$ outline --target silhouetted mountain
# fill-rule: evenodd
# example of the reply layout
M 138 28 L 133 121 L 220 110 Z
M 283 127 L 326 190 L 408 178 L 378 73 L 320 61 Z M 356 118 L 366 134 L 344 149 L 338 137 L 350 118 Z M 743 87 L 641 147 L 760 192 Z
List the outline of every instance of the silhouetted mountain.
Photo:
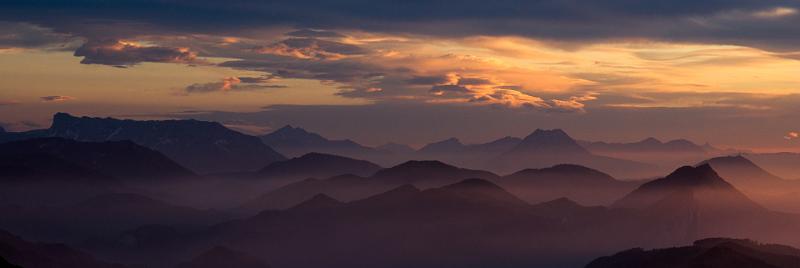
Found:
M 108 118 L 75 117 L 65 113 L 56 113 L 53 118 L 53 123 L 49 129 L 26 132 L 18 134 L 25 138 L 38 137 L 60 137 L 87 142 L 120 141 L 127 140 L 160 152 L 184 166 L 195 171 L 204 173 L 251 170 L 255 170 L 275 161 L 286 159 L 261 142 L 258 138 L 240 133 L 226 128 L 219 123 L 191 120 L 139 121 Z
M 456 138 L 448 138 L 448 139 L 441 141 L 428 144 L 424 146 L 418 150 L 419 153 L 428 154 L 443 154 L 458 153 L 463 152 L 467 147 Z
M 797 194 L 800 190 L 800 181 L 785 180 L 763 169 L 743 156 L 739 155 L 735 156 L 730 156 L 713 158 L 702 162 L 701 164 L 709 164 L 723 177 L 745 193 L 754 200 L 773 210 L 800 213 L 800 198 Z
M 50 268 L 54 267 L 65 268 L 123 268 L 123 265 L 103 262 L 97 260 L 89 254 L 79 251 L 62 244 L 50 244 L 29 242 L 8 232 L 0 230 L 0 256 L 9 263 L 27 268 Z M 0 261 L 1 266 L 3 261 Z
M 700 145 L 698 145 L 690 141 L 683 139 L 672 140 L 667 142 L 663 142 L 657 139 L 651 137 L 638 142 L 628 143 L 586 142 L 585 140 L 579 143 L 593 153 L 678 153 L 706 154 L 706 150 Z
M 368 161 L 360 160 L 334 155 L 318 153 L 309 153 L 299 157 L 270 164 L 259 171 L 259 176 L 263 176 L 273 178 L 294 179 L 315 178 L 326 178 L 337 175 L 346 174 L 352 174 L 362 176 L 369 176 L 381 169 L 381 167 Z
M 436 161 L 409 161 L 394 167 L 383 169 L 368 178 L 354 175 L 344 175 L 336 176 L 326 179 L 309 179 L 289 184 L 266 193 L 253 200 L 247 202 L 240 207 L 239 211 L 246 214 L 252 214 L 267 209 L 284 209 L 292 207 L 318 194 L 323 194 L 342 201 L 350 201 L 363 198 L 406 184 L 414 185 L 423 188 L 436 187 L 457 182 L 469 178 L 482 178 L 492 180 L 499 179 L 497 175 L 484 171 L 459 168 Z
M 644 177 L 654 172 L 653 167 L 637 162 L 602 156 L 594 155 L 582 147 L 573 139 L 562 130 L 558 129 L 552 130 L 545 130 L 537 129 L 510 150 L 488 162 L 487 167 L 492 170 L 507 172 L 530 168 L 541 168 L 561 164 L 577 164 L 601 170 L 622 177 Z
M 178 265 L 177 268 L 219 268 L 223 267 L 240 268 L 269 268 L 270 266 L 256 258 L 241 252 L 235 251 L 225 247 L 217 246 L 207 251 L 190 261 Z
M 332 208 L 345 204 L 324 194 L 317 194 L 310 199 L 295 206 L 290 209 L 297 210 L 306 210 L 327 209 Z
M 508 136 L 486 143 L 469 145 L 468 150 L 473 153 L 496 154 L 506 152 L 510 150 L 522 142 L 522 139 L 515 137 Z
M 598 258 L 585 267 L 590 268 L 652 267 L 673 268 L 693 268 L 697 267 L 718 268 L 738 267 L 745 268 L 792 268 L 800 266 L 800 250 L 783 245 L 763 244 L 748 240 L 721 238 L 698 240 L 691 246 L 663 249 L 650 250 L 646 251 L 640 248 L 624 251 L 611 256 Z
M 544 154 L 548 153 L 559 154 L 574 154 L 578 155 L 583 154 L 589 154 L 589 152 L 568 135 L 561 129 L 546 130 L 538 129 L 526 137 L 508 153 L 515 154 Z
M 50 156 L 95 172 L 121 179 L 143 179 L 150 180 L 180 178 L 191 178 L 196 176 L 191 171 L 187 170 L 160 153 L 129 141 L 87 142 L 81 142 L 60 138 L 36 138 L 25 140 L 0 144 L 0 155 L 5 156 L 15 155 L 19 156 L 36 154 Z M 49 168 L 41 165 L 32 172 L 47 172 Z
M 609 175 L 593 169 L 577 165 L 563 164 L 540 169 L 527 169 L 505 176 L 497 182 L 514 194 L 524 199 L 530 203 L 535 203 L 566 197 L 577 201 L 582 204 L 601 205 L 607 205 L 614 201 L 622 195 L 629 192 L 639 185 L 639 182 L 625 182 L 617 180 Z
M 685 243 L 703 237 L 745 235 L 751 237 L 760 236 L 781 229 L 786 224 L 795 220 L 776 213 L 772 213 L 753 201 L 719 176 L 708 164 L 696 167 L 686 166 L 681 168 L 664 178 L 658 179 L 644 184 L 615 203 L 614 208 L 631 208 L 639 210 L 655 229 L 660 231 L 652 233 L 651 240 L 669 241 L 674 244 Z
M 800 164 L 800 153 L 785 152 L 781 153 L 749 153 L 742 155 L 745 157 L 766 170 L 782 178 L 792 180 L 800 179 L 800 175 L 797 168 Z
M 366 197 L 389 189 L 394 185 L 378 183 L 371 179 L 366 178 L 353 175 L 341 175 L 326 179 L 308 179 L 286 185 L 270 191 L 258 197 L 243 204 L 239 209 L 240 212 L 246 214 L 255 214 L 263 210 L 287 209 L 295 206 L 317 195 L 322 194 L 329 196 L 337 200 L 349 201 Z
M 0 206 L 0 213 L 4 215 L 13 215 L 6 218 L 0 223 L 0 227 L 32 238 L 75 242 L 93 236 L 105 236 L 114 234 L 146 224 L 163 224 L 193 226 L 202 226 L 229 219 L 227 215 L 218 212 L 198 210 L 192 208 L 174 205 L 137 194 L 121 193 L 113 193 L 93 197 L 75 204 L 56 206 L 33 207 L 13 206 Z
M 687 196 L 699 202 L 701 198 L 716 206 L 729 206 L 744 209 L 760 209 L 760 206 L 754 203 L 741 193 L 733 186 L 719 176 L 711 166 L 706 163 L 697 167 L 684 166 L 678 169 L 666 177 L 648 182 L 642 185 L 637 189 L 614 204 L 615 207 L 638 208 L 646 208 L 655 205 L 669 198 L 672 198 L 687 193 Z M 724 199 L 719 199 L 703 195 L 714 195 L 714 197 L 724 197 Z
M 702 162 L 698 165 L 708 164 L 723 177 L 725 178 L 734 184 L 744 184 L 748 185 L 768 183 L 779 183 L 784 180 L 768 172 L 741 155 L 736 156 L 730 156 L 713 158 Z
M 19 183 L 23 182 L 44 181 L 83 182 L 97 183 L 101 184 L 106 183 L 117 183 L 112 177 L 89 169 L 55 156 L 44 153 L 28 153 L 16 152 L 0 151 L 0 181 L 5 182 L 12 182 Z
M 364 156 L 362 154 L 375 153 L 374 149 L 359 144 L 350 140 L 330 140 L 318 134 L 310 132 L 298 127 L 294 127 L 287 125 L 273 132 L 260 137 L 264 143 L 284 154 L 291 157 L 298 156 L 313 152 L 352 156 Z
M 396 166 L 378 171 L 371 178 L 383 183 L 396 185 L 411 184 L 422 188 L 439 186 L 457 182 L 458 181 L 469 178 L 479 178 L 491 180 L 495 180 L 500 177 L 490 172 L 485 171 L 460 168 L 437 161 L 409 161 Z

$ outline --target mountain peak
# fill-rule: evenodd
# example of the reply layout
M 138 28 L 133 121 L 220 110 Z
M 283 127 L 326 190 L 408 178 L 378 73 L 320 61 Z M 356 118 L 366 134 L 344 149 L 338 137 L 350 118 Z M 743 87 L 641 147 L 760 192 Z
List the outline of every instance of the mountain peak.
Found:
M 677 186 L 724 186 L 722 185 L 731 186 L 723 180 L 709 164 L 703 164 L 696 167 L 688 166 L 684 166 L 676 170 L 660 181 L 664 184 L 662 185 Z M 658 180 L 652 182 L 658 182 Z
M 410 160 L 395 166 L 390 169 L 455 169 L 456 167 L 437 160 Z
M 781 178 L 765 170 L 747 158 L 741 155 L 735 155 L 731 156 L 725 156 L 712 158 L 702 162 L 697 165 L 709 165 L 719 172 L 719 174 L 735 183 L 743 183 L 763 181 L 769 181 L 773 182 L 782 180 Z
M 465 146 L 458 138 L 452 137 L 447 139 L 440 141 L 428 144 L 421 148 L 418 152 L 429 153 L 451 153 L 458 152 L 464 149 Z
M 539 153 L 584 154 L 589 154 L 589 152 L 581 146 L 563 130 L 559 129 L 546 130 L 542 129 L 538 129 L 523 139 L 512 151 L 519 153 L 529 153 L 534 152 Z
M 320 193 L 315 195 L 311 198 L 306 201 L 299 204 L 291 208 L 293 210 L 304 210 L 319 209 L 323 209 L 335 207 L 343 204 L 342 202 L 322 193 Z

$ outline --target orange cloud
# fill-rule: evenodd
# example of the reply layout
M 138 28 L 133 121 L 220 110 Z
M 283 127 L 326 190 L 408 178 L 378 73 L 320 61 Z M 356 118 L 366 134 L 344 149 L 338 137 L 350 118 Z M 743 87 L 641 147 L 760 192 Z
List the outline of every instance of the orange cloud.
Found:
M 40 97 L 40 100 L 43 102 L 62 102 L 69 101 L 77 99 L 76 98 L 69 96 L 65 96 L 55 95 L 53 96 L 46 96 Z
M 789 132 L 783 137 L 787 140 L 793 140 L 799 138 L 800 138 L 800 133 L 796 132 Z

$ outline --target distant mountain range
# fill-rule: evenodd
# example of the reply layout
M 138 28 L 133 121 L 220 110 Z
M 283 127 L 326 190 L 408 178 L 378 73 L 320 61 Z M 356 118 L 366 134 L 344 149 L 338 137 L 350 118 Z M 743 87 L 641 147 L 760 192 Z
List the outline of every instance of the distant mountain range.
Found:
M 269 192 L 243 205 L 242 210 L 248 213 L 253 213 L 267 209 L 285 209 L 296 205 L 318 194 L 323 194 L 342 201 L 350 201 L 370 196 L 406 184 L 422 188 L 438 187 L 471 178 L 481 178 L 489 180 L 497 180 L 499 176 L 487 171 L 464 169 L 436 161 L 408 161 L 408 162 L 389 168 L 379 170 L 370 176 L 359 176 L 352 173 L 339 173 L 344 175 L 325 177 L 317 177 L 289 184 Z
M 2 165 L 6 171 L 0 176 L 11 176 L 16 173 L 24 177 L 36 176 L 42 179 L 59 179 L 68 174 L 83 174 L 87 177 L 108 176 L 124 180 L 141 180 L 184 179 L 197 177 L 194 173 L 184 168 L 159 152 L 128 141 L 83 142 L 60 138 L 34 138 L 32 139 L 0 144 L 0 157 L 11 159 L 21 159 L 28 158 L 33 160 L 18 162 L 17 168 L 13 166 L 14 161 L 3 161 Z M 51 174 L 34 175 L 43 172 L 50 172 Z
M 0 230 L 0 266 L 7 267 L 44 268 L 49 267 L 72 268 L 125 268 L 125 265 L 103 262 L 84 252 L 79 251 L 63 244 L 47 243 L 38 243 L 27 241 L 19 237 L 5 231 Z
M 290 157 L 297 157 L 311 152 L 335 154 L 349 156 L 358 155 L 362 155 L 370 153 L 375 153 L 375 149 L 361 145 L 351 140 L 329 140 L 316 133 L 309 132 L 301 128 L 287 125 L 259 138 L 267 145 Z
M 50 128 L 19 133 L 4 133 L 0 139 L 5 141 L 37 137 L 59 137 L 88 142 L 118 141 L 129 140 L 135 143 L 163 153 L 183 166 L 200 173 L 224 172 L 262 169 L 266 164 L 286 159 L 256 138 L 226 128 L 219 123 L 189 120 L 141 121 L 106 118 L 77 117 L 64 113 L 56 113 Z
M 580 141 L 579 143 L 588 150 L 595 153 L 665 153 L 677 153 L 700 154 L 705 154 L 707 152 L 702 145 L 698 145 L 690 141 L 683 139 L 672 140 L 667 142 L 663 142 L 657 139 L 651 137 L 638 142 L 628 143 L 616 143 L 598 142 Z
M 581 146 L 561 129 L 550 130 L 537 129 L 510 150 L 487 162 L 487 169 L 505 172 L 511 172 L 527 168 L 541 168 L 561 164 L 576 164 L 604 171 L 617 177 L 628 178 L 642 178 L 654 175 L 658 172 L 655 166 L 629 160 L 625 160 L 593 154 Z
M 309 153 L 302 156 L 283 161 L 273 163 L 265 167 L 258 171 L 258 176 L 285 179 L 326 178 L 337 175 L 350 174 L 361 176 L 369 176 L 383 168 L 378 165 L 367 161 L 354 159 L 335 155 L 319 153 Z
M 621 196 L 631 191 L 643 182 L 637 181 L 620 181 L 605 173 L 589 168 L 577 165 L 561 164 L 552 167 L 537 169 L 525 169 L 503 177 L 497 181 L 499 185 L 532 204 L 562 198 L 567 198 L 585 205 L 608 205 Z
M 711 268 L 719 267 L 764 268 L 795 268 L 800 264 L 800 249 L 793 248 L 788 246 L 775 244 L 762 244 L 751 240 L 722 238 L 713 238 L 696 241 L 690 246 L 662 249 L 646 250 L 639 248 L 624 251 L 610 256 L 598 258 L 586 266 L 586 268 L 612 268 L 635 267 L 684 268 L 706 267 Z

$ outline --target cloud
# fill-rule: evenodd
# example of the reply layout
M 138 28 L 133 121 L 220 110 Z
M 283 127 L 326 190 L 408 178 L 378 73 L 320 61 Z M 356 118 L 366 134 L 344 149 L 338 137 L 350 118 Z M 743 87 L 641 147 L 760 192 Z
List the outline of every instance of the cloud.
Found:
M 0 49 L 28 49 L 32 48 L 54 50 L 69 49 L 76 39 L 67 34 L 57 33 L 50 29 L 28 23 L 0 22 Z
M 282 85 L 266 84 L 262 84 L 270 81 L 270 78 L 258 77 L 227 77 L 218 82 L 191 84 L 184 89 L 187 94 L 198 93 L 225 92 L 231 92 L 252 91 L 269 89 L 280 88 L 285 88 L 286 86 Z
M 90 40 L 77 49 L 74 53 L 75 56 L 84 57 L 81 64 L 98 64 L 125 67 L 135 65 L 144 62 L 183 63 L 200 63 L 201 61 L 197 59 L 197 53 L 192 51 L 187 48 L 148 46 L 133 42 L 129 42 L 121 40 L 106 40 L 100 41 Z
M 293 31 L 285 34 L 288 36 L 296 37 L 315 38 L 341 38 L 345 37 L 345 36 L 336 32 L 323 30 L 307 29 L 300 29 L 302 30 Z
M 254 50 L 263 54 L 270 54 L 297 58 L 302 59 L 325 60 L 336 60 L 351 56 L 360 55 L 367 53 L 367 51 L 359 46 L 314 38 L 290 38 L 272 44 L 267 46 L 259 47 Z
M 0 14 L 5 20 L 30 22 L 85 37 L 127 37 L 160 31 L 164 33 L 220 34 L 241 33 L 260 34 L 259 30 L 292 27 L 300 29 L 286 35 L 296 37 L 325 38 L 339 38 L 339 34 L 321 29 L 352 30 L 370 32 L 456 37 L 475 36 L 521 36 L 548 40 L 586 43 L 638 39 L 699 43 L 746 45 L 777 50 L 800 50 L 800 30 L 796 26 L 800 19 L 795 15 L 800 3 L 789 0 L 727 0 L 693 1 L 685 0 L 665 1 L 617 0 L 582 2 L 578 4 L 573 0 L 534 1 L 516 0 L 488 3 L 484 1 L 467 0 L 454 4 L 447 2 L 400 2 L 388 0 L 342 0 L 334 2 L 309 0 L 222 3 L 214 0 L 182 1 L 155 0 L 136 8 L 130 8 L 133 3 L 111 3 L 99 6 L 93 1 L 75 1 L 66 6 L 58 1 L 21 1 L 5 5 Z M 39 16 L 44 6 L 49 16 Z M 114 27 L 123 23 L 128 27 Z M 172 10 L 182 10 L 178 14 Z
M 784 136 L 784 139 L 788 140 L 792 140 L 800 138 L 800 133 L 798 132 L 790 132 L 785 135 L 787 136 Z
M 40 100 L 43 102 L 62 102 L 69 101 L 77 99 L 76 98 L 69 96 L 54 95 L 52 96 L 46 96 L 40 97 Z

